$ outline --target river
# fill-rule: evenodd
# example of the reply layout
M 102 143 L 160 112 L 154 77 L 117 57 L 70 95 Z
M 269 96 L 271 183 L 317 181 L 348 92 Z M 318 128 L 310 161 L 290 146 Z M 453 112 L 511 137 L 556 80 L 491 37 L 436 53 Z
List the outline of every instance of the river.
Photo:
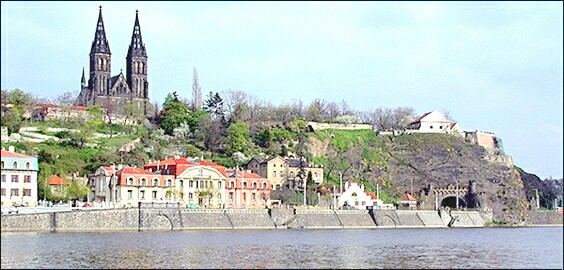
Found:
M 262 230 L 208 230 L 174 231 L 109 232 L 20 233 L 1 233 L 1 268 L 206 268 L 251 268 L 256 269 L 287 268 L 491 268 L 563 268 L 563 227 L 554 227 L 480 228 L 399 229 L 370 229 L 298 230 L 284 229 Z

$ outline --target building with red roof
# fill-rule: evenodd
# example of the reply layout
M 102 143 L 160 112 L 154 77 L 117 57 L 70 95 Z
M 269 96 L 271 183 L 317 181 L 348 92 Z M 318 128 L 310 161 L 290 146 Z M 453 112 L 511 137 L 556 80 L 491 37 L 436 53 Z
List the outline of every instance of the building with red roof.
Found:
M 268 179 L 256 173 L 254 173 L 249 170 L 227 169 L 226 192 L 227 196 L 226 203 L 226 208 L 264 208 L 269 206 L 270 194 L 273 187 Z
M 427 112 L 419 116 L 415 120 L 408 124 L 407 128 L 411 131 L 419 132 L 424 133 L 446 133 L 451 134 L 451 121 L 438 111 L 434 110 L 433 111 Z

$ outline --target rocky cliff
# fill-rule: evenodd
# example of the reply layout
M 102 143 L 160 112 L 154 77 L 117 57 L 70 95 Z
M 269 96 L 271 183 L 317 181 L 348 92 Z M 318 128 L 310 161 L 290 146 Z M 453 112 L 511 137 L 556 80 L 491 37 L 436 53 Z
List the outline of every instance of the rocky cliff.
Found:
M 491 211 L 494 222 L 510 224 L 527 224 L 529 204 L 520 174 L 514 166 L 510 157 L 501 155 L 492 156 L 481 146 L 465 142 L 462 138 L 446 134 L 405 134 L 397 136 L 379 136 L 368 133 L 359 133 L 354 136 L 334 130 L 310 136 L 309 148 L 314 157 L 325 154 L 320 160 L 324 163 L 327 176 L 331 179 L 340 172 L 345 171 L 344 181 L 350 180 L 363 182 L 367 187 L 380 183 L 380 191 L 396 199 L 404 193 L 413 190 L 422 209 L 434 209 L 446 204 L 450 193 L 452 200 L 456 200 L 452 195 L 457 185 L 460 189 L 460 207 L 476 208 Z

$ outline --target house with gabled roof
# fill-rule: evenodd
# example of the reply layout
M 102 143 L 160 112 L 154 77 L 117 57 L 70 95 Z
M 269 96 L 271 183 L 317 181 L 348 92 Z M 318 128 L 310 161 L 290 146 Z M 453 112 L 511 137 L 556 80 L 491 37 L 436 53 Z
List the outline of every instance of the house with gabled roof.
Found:
M 399 204 L 398 209 L 403 209 L 416 210 L 417 208 L 417 200 L 411 193 L 407 192 L 406 192 L 399 198 L 398 203 Z
M 444 133 L 451 134 L 451 121 L 447 118 L 441 113 L 435 110 L 432 111 L 427 112 L 419 116 L 415 120 L 408 124 L 407 128 L 410 132 L 431 133 Z

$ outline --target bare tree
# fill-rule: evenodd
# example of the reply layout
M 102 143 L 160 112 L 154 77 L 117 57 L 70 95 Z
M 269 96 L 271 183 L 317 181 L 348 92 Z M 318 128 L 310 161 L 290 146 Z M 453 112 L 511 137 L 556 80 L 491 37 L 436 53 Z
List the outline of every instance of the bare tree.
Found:
M 328 102 L 326 106 L 326 108 L 324 112 L 324 118 L 328 120 L 333 120 L 340 115 L 339 107 L 337 103 L 333 102 Z
M 199 83 L 199 79 L 197 71 L 195 67 L 194 66 L 193 72 L 192 99 L 192 109 L 195 111 L 201 109 L 202 105 L 202 100 L 201 87 Z
M 230 122 L 235 122 L 236 120 L 240 120 L 248 122 L 250 117 L 249 112 L 249 107 L 247 103 L 247 95 L 244 91 L 236 90 L 229 89 L 224 91 L 223 95 L 225 99 L 224 98 L 224 103 L 226 107 L 227 112 L 227 116 Z

